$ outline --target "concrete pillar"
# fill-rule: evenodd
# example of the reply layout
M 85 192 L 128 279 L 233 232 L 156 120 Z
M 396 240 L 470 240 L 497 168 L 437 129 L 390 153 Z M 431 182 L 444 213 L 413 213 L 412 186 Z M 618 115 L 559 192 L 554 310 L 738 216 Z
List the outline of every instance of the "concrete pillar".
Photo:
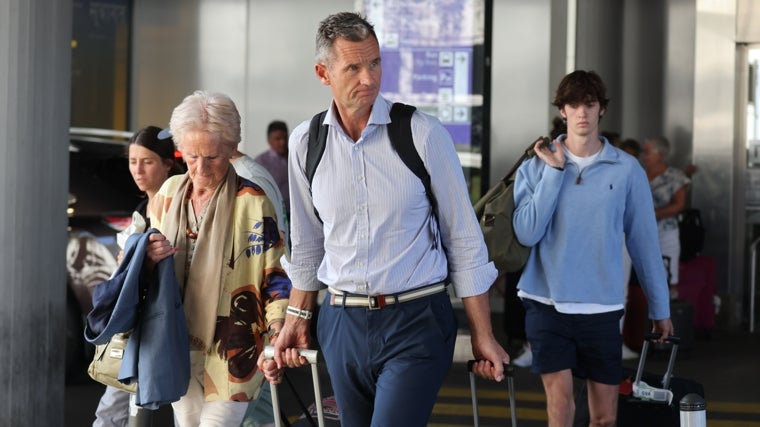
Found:
M 0 426 L 63 426 L 64 391 L 65 271 L 66 218 L 68 177 L 68 134 L 70 103 L 70 80 L 71 0 L 0 0 L 0 136 L 0 344 Z

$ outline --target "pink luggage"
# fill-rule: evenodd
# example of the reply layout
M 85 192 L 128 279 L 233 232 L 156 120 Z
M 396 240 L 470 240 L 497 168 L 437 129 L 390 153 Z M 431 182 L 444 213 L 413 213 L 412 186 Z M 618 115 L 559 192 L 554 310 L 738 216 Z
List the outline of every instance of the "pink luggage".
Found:
M 694 308 L 694 328 L 696 333 L 705 333 L 713 329 L 715 325 L 715 310 L 713 298 L 716 293 L 716 263 L 715 258 L 699 255 L 687 261 L 680 261 L 679 266 L 678 299 L 690 302 Z

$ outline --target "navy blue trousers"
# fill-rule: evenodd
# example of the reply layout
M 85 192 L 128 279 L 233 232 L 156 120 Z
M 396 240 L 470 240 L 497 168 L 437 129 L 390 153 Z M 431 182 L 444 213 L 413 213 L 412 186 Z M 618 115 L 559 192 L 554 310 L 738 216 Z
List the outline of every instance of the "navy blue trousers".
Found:
M 330 293 L 320 309 L 317 328 L 318 339 L 325 359 L 340 413 L 341 425 L 345 427 L 402 427 L 427 426 L 439 390 L 451 366 L 457 330 L 457 323 L 447 292 L 438 294 L 399 304 L 390 305 L 374 311 L 364 307 L 330 306 Z

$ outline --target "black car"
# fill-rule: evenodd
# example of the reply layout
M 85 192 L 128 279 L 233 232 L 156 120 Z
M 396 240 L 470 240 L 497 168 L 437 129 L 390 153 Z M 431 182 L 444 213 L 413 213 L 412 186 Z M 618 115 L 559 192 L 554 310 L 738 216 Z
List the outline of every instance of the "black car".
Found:
M 85 317 L 92 308 L 92 292 L 95 286 L 109 278 L 117 266 L 116 258 L 119 249 L 116 243 L 115 234 L 129 225 L 133 211 L 143 196 L 130 175 L 126 151 L 131 133 L 98 129 L 70 128 L 70 149 L 68 221 L 67 269 L 66 376 L 67 383 L 84 377 L 88 365 L 93 355 L 93 347 L 84 340 L 83 334 Z

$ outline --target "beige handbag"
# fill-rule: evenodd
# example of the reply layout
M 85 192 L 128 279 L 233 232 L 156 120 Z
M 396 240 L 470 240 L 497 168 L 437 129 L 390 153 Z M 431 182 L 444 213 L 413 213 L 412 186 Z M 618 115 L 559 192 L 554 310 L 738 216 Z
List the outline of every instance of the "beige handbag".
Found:
M 107 344 L 99 345 L 96 346 L 93 360 L 89 366 L 88 373 L 93 379 L 103 384 L 110 386 L 132 393 L 136 393 L 137 382 L 128 385 L 123 383 L 118 380 L 118 376 L 122 360 L 131 332 L 114 334 Z

